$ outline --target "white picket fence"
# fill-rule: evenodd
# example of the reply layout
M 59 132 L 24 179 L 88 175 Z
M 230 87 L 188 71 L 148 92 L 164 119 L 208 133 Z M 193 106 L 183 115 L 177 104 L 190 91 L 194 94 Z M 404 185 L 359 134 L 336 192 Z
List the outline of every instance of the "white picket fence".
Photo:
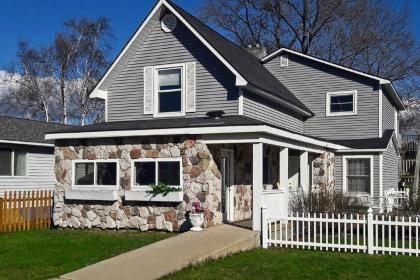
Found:
M 288 211 L 288 194 L 287 190 L 279 189 L 275 189 L 277 190 L 264 190 L 262 193 L 262 205 L 266 205 L 267 209 L 267 210 L 266 214 L 267 218 L 273 219 L 283 217 L 287 215 Z
M 348 252 L 359 252 L 371 254 L 402 254 L 419 256 L 420 252 L 419 245 L 420 241 L 419 236 L 420 222 L 418 217 L 412 218 L 373 215 L 371 208 L 367 215 L 349 214 L 313 214 L 309 213 L 303 214 L 292 214 L 283 219 L 273 219 L 267 218 L 265 206 L 262 209 L 262 244 L 263 248 L 272 247 L 283 247 L 303 249 L 324 250 Z

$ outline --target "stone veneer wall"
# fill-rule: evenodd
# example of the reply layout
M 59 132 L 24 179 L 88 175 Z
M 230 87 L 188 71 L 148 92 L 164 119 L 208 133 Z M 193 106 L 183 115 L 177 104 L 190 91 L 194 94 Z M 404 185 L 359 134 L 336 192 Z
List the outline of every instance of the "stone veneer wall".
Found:
M 85 228 L 120 229 L 126 228 L 145 230 L 153 229 L 173 231 L 185 230 L 189 229 L 188 215 L 194 201 L 200 201 L 204 207 L 205 221 L 205 228 L 222 223 L 222 216 L 220 211 L 221 187 L 220 173 L 207 146 L 194 140 L 180 137 L 149 138 L 101 139 L 57 142 L 55 152 L 55 164 L 56 184 L 54 196 L 53 222 L 58 227 Z M 124 191 L 131 189 L 131 163 L 133 159 L 144 158 L 175 158 L 182 157 L 183 173 L 183 201 L 179 203 L 149 202 L 128 202 L 123 199 Z M 120 171 L 119 199 L 115 202 L 93 201 L 81 201 L 67 200 L 64 192 L 72 187 L 72 161 L 78 159 L 118 159 Z
M 234 185 L 234 221 L 239 221 L 246 220 L 252 218 L 252 186 L 250 185 Z
M 315 187 L 324 188 L 327 190 L 333 190 L 335 187 L 335 154 L 329 151 L 325 151 L 313 160 L 313 173 L 314 185 Z

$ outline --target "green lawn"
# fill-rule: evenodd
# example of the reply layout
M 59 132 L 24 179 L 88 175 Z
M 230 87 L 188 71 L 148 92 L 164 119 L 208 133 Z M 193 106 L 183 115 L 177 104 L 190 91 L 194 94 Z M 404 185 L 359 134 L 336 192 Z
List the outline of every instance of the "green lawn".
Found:
M 68 230 L 41 230 L 39 231 L 34 231 L 7 233 L 0 233 L 0 279 L 47 279 L 53 277 L 59 276 L 63 274 L 125 252 L 153 243 L 171 236 L 174 234 L 151 232 L 147 233 L 135 232 L 84 231 Z
M 365 254 L 329 252 L 302 250 L 273 249 L 267 250 L 260 249 L 249 252 L 236 254 L 217 261 L 209 261 L 195 267 L 188 267 L 175 274 L 165 277 L 165 279 L 277 279 L 355 279 L 359 280 L 364 279 L 420 279 L 420 258 L 405 256 L 370 256 Z

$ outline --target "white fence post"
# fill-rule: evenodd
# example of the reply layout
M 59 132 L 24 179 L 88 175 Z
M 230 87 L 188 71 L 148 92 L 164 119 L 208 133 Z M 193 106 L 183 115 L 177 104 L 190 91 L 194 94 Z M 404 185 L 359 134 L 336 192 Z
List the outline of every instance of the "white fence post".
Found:
M 262 248 L 267 249 L 268 247 L 268 233 L 267 216 L 266 214 L 267 208 L 264 204 L 261 208 L 261 228 L 262 226 L 261 233 L 261 238 Z
M 367 222 L 367 234 L 368 240 L 367 244 L 368 254 L 373 255 L 374 253 L 373 246 L 374 248 L 374 241 L 373 222 L 373 212 L 372 208 L 370 208 L 368 209 Z

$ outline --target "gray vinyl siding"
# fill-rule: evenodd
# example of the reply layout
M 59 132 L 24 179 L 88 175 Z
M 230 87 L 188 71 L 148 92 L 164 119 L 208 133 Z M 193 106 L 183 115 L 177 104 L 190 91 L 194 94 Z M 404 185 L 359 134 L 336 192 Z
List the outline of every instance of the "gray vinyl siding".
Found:
M 314 136 L 330 139 L 354 139 L 361 138 L 378 137 L 379 123 L 379 86 L 377 81 L 362 77 L 316 62 L 294 55 L 288 53 L 289 63 L 287 67 L 280 67 L 280 57 L 278 56 L 265 64 L 269 71 L 274 75 L 299 99 L 316 115 L 304 121 L 304 133 Z M 357 90 L 357 115 L 349 116 L 326 116 L 326 92 L 348 91 L 351 90 Z
M 153 24 L 153 28 L 144 41 L 138 44 L 135 53 L 110 87 L 108 93 L 108 121 L 123 121 L 152 119 L 153 115 L 144 115 L 143 94 L 144 96 L 143 75 L 144 67 L 190 62 L 196 62 L 196 111 L 192 113 L 186 113 L 186 117 L 200 117 L 212 110 L 222 110 L 228 115 L 238 115 L 238 89 L 235 85 L 235 77 L 208 49 L 205 45 L 180 22 L 173 33 L 166 33 L 161 30 L 159 21 L 155 20 Z
M 394 129 L 394 108 L 392 104 L 388 98 L 385 93 L 383 93 L 382 102 L 382 127 L 384 132 L 387 129 Z
M 335 183 L 336 189 L 339 193 L 343 191 L 343 156 L 347 155 L 345 154 L 335 154 Z M 374 197 L 379 197 L 379 192 L 380 194 L 379 187 L 379 154 L 374 154 L 373 157 L 373 189 Z M 353 153 L 351 154 L 346 154 L 349 155 L 357 155 Z M 368 155 L 370 156 L 372 154 L 365 154 L 363 155 Z
M 303 133 L 303 120 L 294 116 L 293 113 L 289 112 L 284 108 L 279 107 L 281 106 L 275 106 L 249 92 L 244 92 L 243 101 L 243 115 L 271 124 L 299 133 Z
M 386 151 L 384 152 L 383 157 L 383 186 L 384 190 L 388 189 L 389 188 L 393 188 L 397 189 L 399 180 L 399 157 L 397 153 L 396 148 L 394 144 L 394 141 L 391 141 Z
M 19 177 L 0 177 L 0 196 L 6 191 L 35 190 L 53 190 L 55 182 L 54 167 L 54 161 L 53 148 L 26 147 L 27 152 L 27 176 Z

